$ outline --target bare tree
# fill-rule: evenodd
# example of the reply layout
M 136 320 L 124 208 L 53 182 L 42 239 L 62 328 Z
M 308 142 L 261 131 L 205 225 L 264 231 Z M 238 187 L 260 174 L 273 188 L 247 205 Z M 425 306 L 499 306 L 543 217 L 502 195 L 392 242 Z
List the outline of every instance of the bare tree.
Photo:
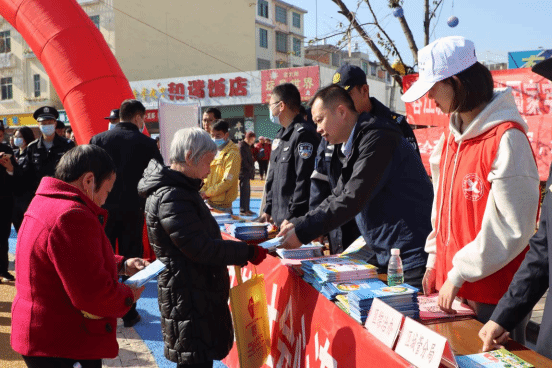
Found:
M 402 80 L 400 74 L 391 66 L 388 57 L 396 57 L 405 68 L 407 74 L 418 62 L 417 54 L 418 48 L 406 19 L 403 15 L 397 17 L 407 41 L 415 64 L 410 67 L 405 64 L 401 55 L 394 42 L 380 24 L 369 0 L 364 0 L 370 11 L 374 19 L 368 23 L 378 29 L 377 36 L 377 42 L 386 52 L 385 56 L 378 46 L 359 23 L 355 14 L 349 10 L 342 0 L 332 0 L 340 9 L 338 12 L 346 17 L 350 24 L 348 28 L 353 27 L 367 44 L 379 61 L 381 65 L 394 79 L 402 88 Z M 429 0 L 424 0 L 424 18 L 423 22 L 424 28 L 424 46 L 429 43 L 430 33 L 430 26 L 431 20 L 435 17 L 437 8 L 442 4 L 443 0 L 434 0 L 432 10 L 430 7 Z M 388 0 L 388 6 L 393 9 L 399 8 L 402 4 L 403 0 Z

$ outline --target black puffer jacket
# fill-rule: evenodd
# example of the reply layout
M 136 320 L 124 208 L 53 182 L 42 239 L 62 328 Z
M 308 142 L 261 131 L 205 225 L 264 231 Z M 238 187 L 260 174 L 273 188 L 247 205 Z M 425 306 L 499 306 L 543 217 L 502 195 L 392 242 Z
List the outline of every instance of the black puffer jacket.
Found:
M 158 276 L 158 297 L 165 347 L 164 352 L 167 359 L 182 364 L 196 364 L 223 359 L 229 352 L 233 344 L 233 328 L 228 303 L 230 285 L 227 265 L 245 265 L 249 257 L 249 247 L 245 243 L 222 240 L 219 227 L 199 194 L 202 180 L 192 179 L 177 171 L 171 170 L 152 159 L 146 169 L 138 185 L 138 191 L 140 195 L 147 198 L 145 211 L 149 238 L 156 255 L 168 268 Z

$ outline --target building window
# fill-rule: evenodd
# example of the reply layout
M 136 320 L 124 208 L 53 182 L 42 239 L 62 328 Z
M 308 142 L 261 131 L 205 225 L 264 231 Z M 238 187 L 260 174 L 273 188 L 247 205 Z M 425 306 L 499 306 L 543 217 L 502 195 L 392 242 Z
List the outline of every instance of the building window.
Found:
M 1 78 L 0 80 L 1 96 L 1 100 L 9 100 L 13 99 L 12 84 L 12 77 L 7 77 L 5 78 Z
M 265 18 L 268 18 L 268 2 L 264 0 L 258 0 L 258 15 Z
M 259 28 L 259 43 L 260 47 L 267 48 L 268 48 L 268 33 L 266 29 Z
M 41 93 L 40 82 L 40 76 L 39 74 L 35 74 L 33 75 L 34 87 L 34 97 L 40 97 Z
M 286 68 L 288 67 L 288 63 L 285 61 L 278 61 L 277 59 L 276 64 L 276 68 Z
M 297 38 L 293 38 L 293 51 L 295 56 L 300 57 L 301 55 L 301 40 Z
M 391 83 L 392 79 L 392 78 L 391 74 L 387 73 L 386 72 L 386 77 L 387 83 Z
M 341 66 L 340 65 L 340 61 L 339 54 L 335 53 L 332 53 L 331 56 L 331 62 L 332 66 L 337 67 Z
M 276 32 L 276 51 L 280 52 L 287 53 L 288 49 L 287 40 L 287 34 L 279 32 Z
M 371 65 L 370 72 L 371 76 L 376 76 L 376 69 L 377 69 L 376 65 Z
M 287 11 L 285 8 L 278 6 L 275 7 L 276 11 L 276 21 L 281 22 L 279 23 L 287 24 Z
M 94 16 L 90 16 L 90 18 L 94 24 L 95 24 L 98 29 L 100 29 L 100 16 L 98 15 L 92 15 Z
M 292 15 L 293 17 L 292 22 L 293 26 L 297 28 L 301 28 L 301 17 L 299 13 L 297 13 L 293 12 Z
M 367 76 L 368 73 L 368 63 L 364 62 L 362 62 L 362 69 Z
M 271 67 L 271 61 L 269 60 L 261 59 L 257 59 L 257 70 L 263 70 L 270 69 Z
M 11 52 L 11 46 L 10 31 L 3 31 L 5 32 L 0 32 L 0 53 L 6 53 Z

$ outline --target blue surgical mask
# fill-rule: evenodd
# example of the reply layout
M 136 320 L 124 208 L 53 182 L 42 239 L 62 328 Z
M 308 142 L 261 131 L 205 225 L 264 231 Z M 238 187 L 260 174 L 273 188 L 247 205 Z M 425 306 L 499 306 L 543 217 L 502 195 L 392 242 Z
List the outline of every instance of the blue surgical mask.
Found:
M 52 124 L 48 125 L 40 125 L 39 128 L 42 133 L 46 136 L 50 136 L 55 133 L 55 124 Z
M 213 138 L 214 143 L 216 144 L 217 148 L 219 148 L 225 144 L 226 142 L 226 140 L 224 139 L 219 139 Z
M 109 123 L 108 126 L 108 130 L 111 130 L 116 127 L 117 123 Z
M 15 137 L 14 140 L 14 145 L 18 147 L 21 147 L 24 143 L 24 139 L 21 137 Z
M 269 114 L 271 122 L 275 124 L 280 125 L 280 123 L 279 116 L 274 116 L 272 112 L 272 109 L 269 108 Z

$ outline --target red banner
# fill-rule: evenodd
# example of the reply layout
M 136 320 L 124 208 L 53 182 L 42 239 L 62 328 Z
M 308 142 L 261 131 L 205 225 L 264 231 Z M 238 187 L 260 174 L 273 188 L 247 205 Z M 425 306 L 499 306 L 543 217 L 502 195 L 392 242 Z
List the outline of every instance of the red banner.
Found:
M 302 101 L 309 101 L 314 95 L 319 88 L 320 84 L 320 75 L 318 66 L 310 66 L 306 67 L 263 70 L 261 72 L 261 81 L 262 103 L 268 103 L 271 96 L 271 92 L 275 86 L 285 83 L 293 83 L 299 90 Z
M 511 87 L 519 111 L 529 126 L 528 137 L 536 157 L 538 166 L 540 179 L 545 182 L 548 177 L 549 167 L 552 160 L 552 83 L 546 79 L 532 72 L 527 68 L 492 71 L 495 87 L 500 88 Z M 429 169 L 428 159 L 441 134 L 447 130 L 449 118 L 438 109 L 433 101 L 425 97 L 415 102 L 406 104 L 406 111 L 408 122 L 414 125 L 440 127 L 438 128 L 418 129 L 414 130 L 419 144 L 423 162 L 427 169 Z M 417 75 L 408 75 L 403 78 L 403 84 L 406 91 L 417 78 Z
M 359 324 L 287 267 L 281 264 L 279 259 L 269 256 L 257 269 L 258 274 L 264 274 L 271 333 L 271 354 L 263 367 L 319 368 L 356 367 L 376 366 L 383 367 L 411 367 L 406 361 L 378 340 Z M 229 367 L 239 367 L 239 360 L 235 344 L 233 349 L 223 362 Z M 244 281 L 252 276 L 253 266 L 249 265 L 241 270 Z M 232 267 L 230 267 L 232 285 L 237 285 Z

